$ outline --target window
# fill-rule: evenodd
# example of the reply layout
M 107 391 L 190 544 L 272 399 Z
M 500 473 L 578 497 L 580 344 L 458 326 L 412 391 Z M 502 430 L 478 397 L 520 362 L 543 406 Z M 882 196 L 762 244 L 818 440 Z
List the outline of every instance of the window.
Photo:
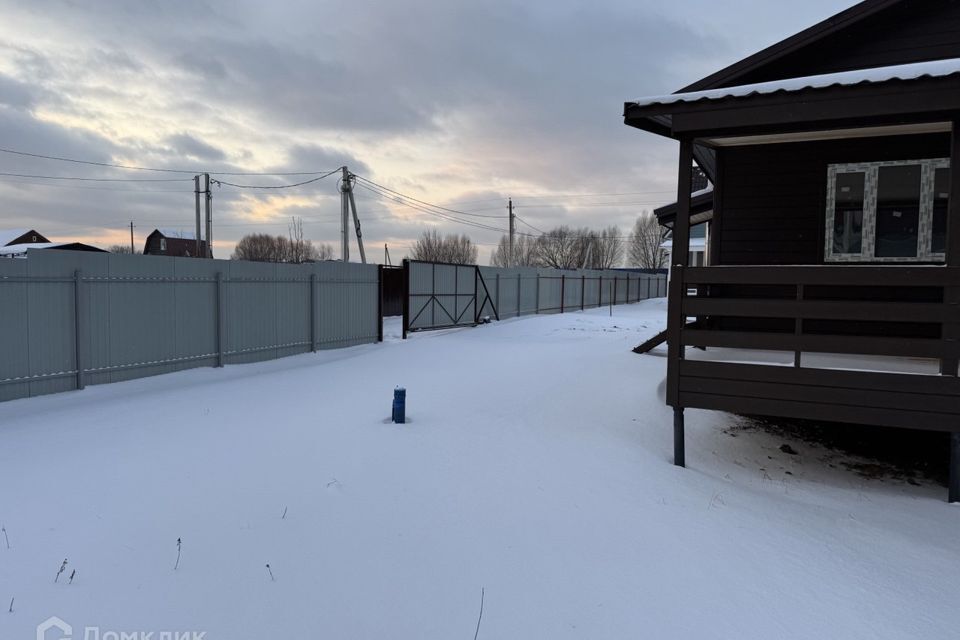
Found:
M 946 235 L 946 221 L 949 187 L 949 160 L 945 159 L 829 165 L 828 172 L 825 257 L 828 262 L 878 262 L 943 261 Z
M 165 252 L 167 248 L 166 243 L 166 239 L 161 237 L 160 242 L 160 248 L 161 252 Z

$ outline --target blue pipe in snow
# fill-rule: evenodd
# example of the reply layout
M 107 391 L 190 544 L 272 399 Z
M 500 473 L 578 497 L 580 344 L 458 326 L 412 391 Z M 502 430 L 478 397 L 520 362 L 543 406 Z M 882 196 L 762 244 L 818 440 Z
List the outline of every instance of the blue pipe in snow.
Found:
M 405 423 L 405 402 L 406 392 L 405 388 L 397 387 L 394 392 L 394 395 L 392 411 L 392 419 L 394 423 L 403 424 Z

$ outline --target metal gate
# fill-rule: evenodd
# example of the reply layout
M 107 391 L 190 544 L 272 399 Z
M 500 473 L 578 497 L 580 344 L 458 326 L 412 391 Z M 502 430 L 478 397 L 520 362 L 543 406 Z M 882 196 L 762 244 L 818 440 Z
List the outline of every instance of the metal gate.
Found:
M 474 326 L 487 316 L 499 320 L 495 304 L 482 274 L 476 265 L 468 265 L 404 260 L 404 269 L 406 292 L 404 296 L 403 331 L 404 338 L 408 332 Z

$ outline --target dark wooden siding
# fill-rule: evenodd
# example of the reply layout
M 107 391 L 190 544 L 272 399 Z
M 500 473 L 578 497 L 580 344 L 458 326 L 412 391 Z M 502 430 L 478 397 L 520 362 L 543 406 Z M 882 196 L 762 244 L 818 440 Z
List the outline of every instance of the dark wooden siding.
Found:
M 859 22 L 846 29 L 727 84 L 743 84 L 856 69 L 960 57 L 960 0 L 914 0 L 906 1 Z
M 720 178 L 716 218 L 718 244 L 712 257 L 712 263 L 732 265 L 822 264 L 827 171 L 828 164 L 949 157 L 949 134 L 931 134 L 918 136 L 903 136 L 833 141 L 762 145 L 721 149 Z

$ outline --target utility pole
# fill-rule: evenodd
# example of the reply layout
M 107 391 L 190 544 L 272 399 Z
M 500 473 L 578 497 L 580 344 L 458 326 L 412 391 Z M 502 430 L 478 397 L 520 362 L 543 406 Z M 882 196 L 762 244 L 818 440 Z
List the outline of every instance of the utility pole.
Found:
M 195 228 L 195 257 L 201 257 L 201 216 L 200 193 L 200 175 L 194 176 L 195 188 L 196 223 Z
M 344 263 L 349 261 L 349 243 L 348 226 L 350 211 L 348 192 L 349 188 L 349 172 L 347 166 L 342 166 L 341 189 L 341 259 Z
M 512 198 L 508 198 L 509 224 L 509 253 L 508 266 L 512 267 L 515 266 L 514 239 L 515 235 L 515 218 L 513 208 Z
M 206 199 L 206 238 L 207 258 L 213 258 L 212 247 L 213 238 L 212 225 L 212 196 L 210 176 L 205 173 L 204 176 L 205 181 Z
M 384 246 L 384 264 L 389 265 L 387 266 L 392 266 L 392 262 L 390 256 L 387 243 L 385 243 Z
M 134 241 L 134 224 L 132 220 L 130 223 L 130 242 L 131 254 L 135 254 Z
M 352 187 L 352 182 L 348 179 L 348 194 L 349 202 L 352 212 L 358 246 L 362 264 L 366 264 L 365 249 L 363 244 L 361 228 L 359 220 Z M 348 177 L 353 178 L 353 176 Z

